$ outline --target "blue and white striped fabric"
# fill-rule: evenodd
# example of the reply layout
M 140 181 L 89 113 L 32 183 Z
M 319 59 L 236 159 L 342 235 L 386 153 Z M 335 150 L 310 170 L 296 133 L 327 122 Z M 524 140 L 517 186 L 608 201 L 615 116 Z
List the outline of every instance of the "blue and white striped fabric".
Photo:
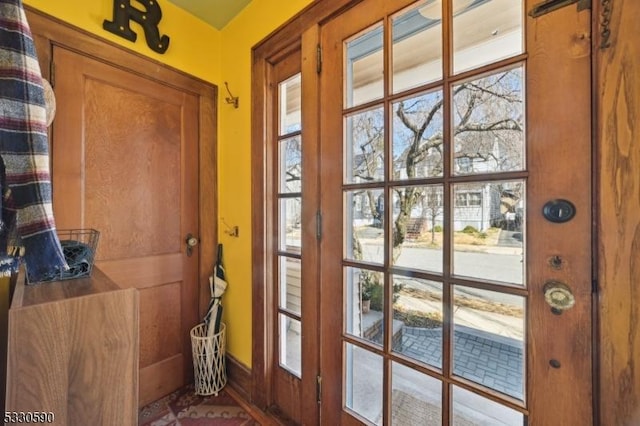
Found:
M 5 254 L 12 247 L 24 246 L 24 255 L 30 282 L 40 281 L 43 276 L 54 271 L 66 270 L 67 266 L 55 228 L 51 198 L 51 185 L 49 165 L 48 140 L 43 84 L 34 44 L 21 0 L 0 0 L 0 152 L 5 168 L 5 184 L 2 190 L 3 228 L 0 240 L 0 254 Z

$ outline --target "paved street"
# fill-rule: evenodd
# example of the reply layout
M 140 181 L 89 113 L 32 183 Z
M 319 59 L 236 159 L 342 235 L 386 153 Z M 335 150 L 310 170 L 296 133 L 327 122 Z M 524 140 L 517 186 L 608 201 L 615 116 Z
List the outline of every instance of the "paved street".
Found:
M 522 284 L 524 273 L 522 249 L 514 247 L 500 247 L 482 246 L 472 247 L 476 251 L 470 251 L 470 247 L 457 246 L 453 254 L 454 274 L 467 277 L 518 284 Z M 415 268 L 421 270 L 438 273 L 442 273 L 443 258 L 441 249 L 437 249 L 425 247 L 412 247 L 408 246 L 402 248 L 401 253 L 396 262 L 396 266 Z M 383 257 L 382 245 L 366 242 L 362 244 L 364 260 L 382 263 Z

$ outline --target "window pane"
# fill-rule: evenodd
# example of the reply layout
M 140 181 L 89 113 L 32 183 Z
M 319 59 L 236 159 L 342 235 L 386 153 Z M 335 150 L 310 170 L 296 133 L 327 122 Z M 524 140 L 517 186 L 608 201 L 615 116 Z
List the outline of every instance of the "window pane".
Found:
M 296 253 L 300 253 L 301 247 L 301 197 L 295 197 L 293 198 L 284 198 L 280 199 L 280 222 L 279 220 L 280 228 L 280 250 Z
M 516 55 L 523 52 L 523 13 L 522 8 L 523 0 L 496 0 L 484 1 L 462 0 L 452 0 L 454 14 L 453 27 L 454 69 L 456 73 L 474 68 Z
M 518 296 L 460 286 L 454 286 L 454 338 L 453 353 L 454 363 L 453 370 L 454 374 L 520 400 L 524 399 L 524 332 L 525 298 Z
M 392 362 L 392 425 L 404 426 L 415 425 L 441 425 L 442 409 L 442 383 L 438 380 L 407 367 L 401 364 Z
M 453 186 L 455 204 L 453 211 L 454 239 L 454 274 L 460 276 L 523 285 L 525 258 L 524 250 L 525 208 L 525 181 L 459 183 Z
M 443 247 L 443 220 L 444 216 L 443 205 L 443 185 L 396 187 L 392 189 L 393 195 L 393 265 L 419 270 L 442 273 Z
M 359 337 L 382 346 L 384 331 L 383 309 L 384 303 L 384 279 L 382 273 L 364 269 L 346 267 L 345 271 L 346 305 L 346 322 L 345 326 L 346 332 L 354 336 Z
M 299 135 L 291 138 L 279 141 L 279 187 L 281 193 L 297 193 L 301 192 L 302 160 L 301 139 Z
M 299 377 L 301 377 L 301 322 L 279 313 L 279 327 L 280 331 L 279 335 L 280 343 L 280 365 Z
M 301 261 L 297 259 L 281 256 L 280 259 L 280 268 L 279 305 L 281 309 L 286 309 L 294 313 L 299 314 L 301 313 Z
M 394 323 L 399 322 L 401 326 L 399 339 L 394 336 L 393 343 L 393 350 L 414 359 L 438 368 L 442 368 L 442 346 L 443 298 L 442 283 L 416 278 L 393 275 L 393 299 Z
M 279 104 L 280 106 L 280 119 L 279 134 L 284 135 L 301 130 L 301 74 L 296 75 L 279 84 L 280 90 Z
M 404 90 L 441 79 L 442 75 L 442 29 L 441 20 L 428 18 L 422 14 L 427 6 L 422 3 L 400 15 L 393 18 L 392 30 L 393 38 L 393 57 L 392 61 L 393 71 L 393 92 L 397 93 Z
M 376 108 L 347 117 L 345 125 L 346 137 L 346 150 L 346 183 L 365 183 L 384 179 L 384 123 L 383 108 Z
M 378 189 L 347 191 L 345 195 L 346 217 L 345 235 L 346 259 L 382 264 L 384 260 L 384 198 L 383 191 Z
M 347 343 L 345 346 L 345 382 L 345 405 L 354 412 L 377 425 L 382 425 L 383 381 L 383 361 L 381 357 L 369 351 Z
M 376 26 L 358 37 L 346 43 L 346 72 L 345 76 L 346 86 L 346 107 L 350 107 L 362 104 L 373 100 L 382 98 L 384 91 L 383 79 L 384 75 L 383 54 L 383 31 L 381 26 Z
M 499 404 L 488 399 L 456 386 L 453 386 L 453 419 L 452 424 L 455 426 L 525 426 L 525 421 L 524 416 L 520 413 L 508 407 Z
M 392 139 L 393 163 L 393 176 L 394 180 L 442 176 L 443 170 L 442 152 L 443 136 L 443 120 L 442 109 L 443 95 L 442 91 L 438 90 L 394 103 L 392 107 L 393 113 L 393 135 Z
M 524 124 L 523 69 L 519 67 L 462 83 L 454 87 L 453 104 L 454 140 L 454 160 L 453 169 L 456 174 L 472 174 L 523 170 L 525 166 L 524 157 L 525 138 L 524 133 Z

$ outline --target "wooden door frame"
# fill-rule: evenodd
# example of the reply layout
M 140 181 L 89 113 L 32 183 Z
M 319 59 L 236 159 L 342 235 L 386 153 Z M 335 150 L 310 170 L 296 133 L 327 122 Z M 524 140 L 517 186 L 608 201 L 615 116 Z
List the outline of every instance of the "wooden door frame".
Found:
M 137 74 L 160 84 L 194 94 L 199 100 L 198 132 L 199 136 L 198 149 L 199 170 L 198 175 L 198 218 L 200 232 L 198 278 L 198 293 L 199 317 L 203 317 L 210 299 L 208 278 L 212 271 L 218 239 L 217 228 L 217 86 L 157 61 L 131 51 L 71 25 L 31 7 L 25 6 L 27 17 L 36 46 L 41 71 L 44 78 L 51 79 L 51 67 L 54 46 L 64 48 L 105 63 L 113 67 Z M 185 358 L 185 382 L 191 382 L 193 375 L 193 368 L 186 368 L 186 364 L 192 365 L 190 357 Z M 190 345 L 189 335 L 183 337 L 184 341 L 183 346 Z
M 598 392 L 593 403 L 599 403 L 596 414 L 601 425 L 634 425 L 640 423 L 640 329 L 637 325 L 640 309 L 638 301 L 640 255 L 638 248 L 640 221 L 640 204 L 636 195 L 640 184 L 640 174 L 636 173 L 640 166 L 640 124 L 634 115 L 640 108 L 640 79 L 636 76 L 640 70 L 640 40 L 638 36 L 637 21 L 640 16 L 640 2 L 633 0 L 599 0 L 593 2 L 592 55 L 596 58 L 593 62 L 594 143 L 594 181 L 596 206 L 594 214 L 596 233 L 594 240 L 594 261 L 597 290 L 594 300 L 597 329 L 594 337 L 598 343 L 596 356 L 600 367 L 594 375 Z

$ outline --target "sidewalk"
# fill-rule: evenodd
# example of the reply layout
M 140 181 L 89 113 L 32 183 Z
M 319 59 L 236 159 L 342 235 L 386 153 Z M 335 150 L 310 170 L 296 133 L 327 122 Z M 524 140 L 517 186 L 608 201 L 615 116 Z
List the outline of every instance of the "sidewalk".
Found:
M 522 344 L 517 340 L 484 332 L 480 332 L 471 328 L 462 326 L 456 326 L 453 348 L 454 359 L 453 370 L 454 374 L 519 399 L 523 399 L 523 353 Z M 404 326 L 403 331 L 403 342 L 401 347 L 395 350 L 430 365 L 442 368 L 442 329 L 429 329 Z

